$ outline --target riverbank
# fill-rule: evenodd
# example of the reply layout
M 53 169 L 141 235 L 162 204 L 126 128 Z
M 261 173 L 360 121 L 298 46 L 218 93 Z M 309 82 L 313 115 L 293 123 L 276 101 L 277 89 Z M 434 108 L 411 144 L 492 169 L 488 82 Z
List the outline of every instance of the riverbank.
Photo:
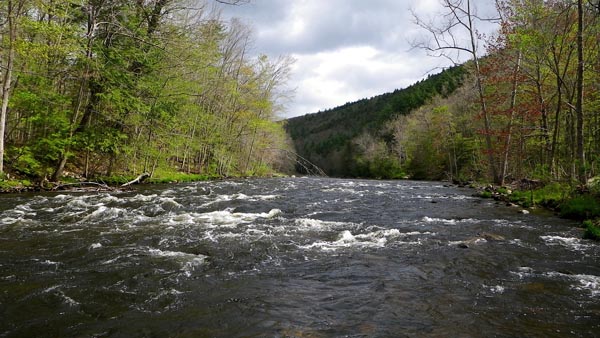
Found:
M 92 178 L 86 178 L 70 173 L 57 182 L 52 182 L 45 180 L 35 181 L 22 177 L 9 176 L 5 178 L 0 178 L 0 193 L 16 193 L 71 190 L 75 189 L 95 191 L 102 190 L 116 190 L 130 187 L 133 184 L 141 183 L 148 184 L 168 184 L 219 180 L 230 179 L 248 178 L 250 176 L 233 175 L 235 176 L 224 176 L 213 174 L 192 174 L 177 172 L 161 172 L 151 176 L 145 176 L 149 174 L 131 175 L 100 176 Z M 279 173 L 271 173 L 270 175 L 258 176 L 251 177 L 286 177 L 287 175 Z
M 526 209 L 541 207 L 556 212 L 560 217 L 580 221 L 581 227 L 585 229 L 583 238 L 600 241 L 600 185 L 597 180 L 592 180 L 584 187 L 576 187 L 567 184 L 554 182 L 546 184 L 542 182 L 526 180 L 518 182 L 509 186 L 503 187 L 490 185 L 474 187 L 478 190 L 477 197 L 490 198 L 512 205 L 518 205 Z

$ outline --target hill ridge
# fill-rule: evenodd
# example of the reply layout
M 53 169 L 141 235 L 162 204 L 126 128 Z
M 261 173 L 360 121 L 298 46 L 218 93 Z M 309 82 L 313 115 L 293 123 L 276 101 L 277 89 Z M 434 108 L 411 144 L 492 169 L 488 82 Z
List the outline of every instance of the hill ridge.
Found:
M 292 139 L 298 154 L 306 158 L 320 167 L 330 176 L 347 177 L 380 177 L 382 173 L 366 172 L 360 169 L 359 157 L 352 144 L 353 140 L 365 132 L 376 134 L 388 144 L 395 142 L 390 135 L 382 135 L 382 126 L 388 121 L 401 115 L 405 115 L 426 104 L 433 98 L 437 96 L 447 97 L 462 85 L 466 72 L 464 66 L 460 65 L 443 70 L 439 73 L 431 75 L 405 88 L 362 99 L 322 111 L 288 119 L 286 123 L 286 128 Z

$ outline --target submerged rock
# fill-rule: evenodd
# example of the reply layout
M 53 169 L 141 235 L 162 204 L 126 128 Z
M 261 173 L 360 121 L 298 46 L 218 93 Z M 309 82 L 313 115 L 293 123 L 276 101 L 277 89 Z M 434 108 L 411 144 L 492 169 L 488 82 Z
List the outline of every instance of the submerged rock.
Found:
M 487 241 L 504 241 L 505 239 L 506 238 L 502 236 L 497 234 L 491 233 L 481 233 L 480 236 Z

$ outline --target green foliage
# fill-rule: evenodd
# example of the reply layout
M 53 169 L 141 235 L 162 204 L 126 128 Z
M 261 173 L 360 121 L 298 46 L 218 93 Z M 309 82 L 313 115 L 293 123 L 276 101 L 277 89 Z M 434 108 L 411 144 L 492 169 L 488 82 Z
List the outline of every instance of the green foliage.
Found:
M 491 191 L 489 191 L 483 190 L 485 191 L 481 191 L 478 195 L 479 197 L 486 198 L 492 198 L 493 194 Z
M 8 153 L 8 157 L 11 163 L 12 169 L 17 172 L 31 177 L 41 176 L 43 174 L 42 169 L 42 164 L 36 159 L 35 155 L 30 147 L 24 146 L 26 147 L 11 147 Z
M 589 239 L 593 240 L 600 241 L 600 226 L 599 226 L 590 220 L 587 220 L 583 223 L 585 230 L 583 237 L 585 239 Z
M 372 160 L 368 160 L 363 158 L 359 158 L 354 161 L 354 165 L 352 173 L 354 177 L 360 177 L 382 179 L 401 179 L 406 177 L 406 174 L 396 159 L 389 157 L 377 157 Z
M 228 23 L 203 16 L 208 13 L 177 5 L 178 1 L 144 1 L 132 3 L 124 0 L 91 2 L 88 7 L 64 6 L 63 2 L 27 2 L 19 23 L 16 63 L 19 70 L 18 85 L 11 89 L 7 144 L 10 152 L 9 170 L 34 177 L 59 177 L 64 169 L 90 177 L 102 177 L 110 183 L 120 183 L 142 172 L 152 172 L 157 180 L 176 181 L 204 178 L 212 175 L 229 176 L 251 172 L 255 174 L 267 173 L 282 160 L 267 149 L 286 149 L 288 144 L 282 125 L 273 122 L 280 106 L 279 101 L 288 94 L 281 90 L 289 75 L 291 61 L 287 58 L 272 60 L 264 55 L 251 60 L 243 51 L 248 48 L 250 30 L 238 22 Z M 171 171 L 184 171 L 186 176 L 172 177 Z M 7 47 L 5 39 L 0 41 L 0 50 Z M 165 167 L 170 175 L 157 175 Z
M 24 179 L 26 180 L 20 180 L 6 179 L 0 178 L 0 192 L 10 192 L 19 191 L 27 188 L 32 186 L 32 185 L 31 181 Z
M 326 111 L 294 118 L 287 120 L 286 128 L 295 143 L 296 149 L 300 155 L 306 158 L 321 158 L 320 164 L 326 172 L 335 172 L 339 176 L 352 176 L 380 178 L 396 178 L 405 176 L 405 171 L 397 160 L 391 160 L 399 156 L 391 151 L 385 151 L 378 154 L 379 159 L 363 157 L 362 150 L 355 147 L 353 143 L 361 134 L 368 133 L 374 135 L 377 142 L 381 141 L 390 149 L 397 143 L 392 134 L 385 131 L 387 123 L 400 116 L 406 115 L 438 96 L 447 97 L 462 85 L 466 72 L 465 67 L 453 67 L 431 76 L 426 79 L 406 88 L 371 98 L 357 101 Z M 331 155 L 343 152 L 343 157 Z
M 512 192 L 509 197 L 509 200 L 515 203 L 528 207 L 539 205 L 553 209 L 560 208 L 562 211 L 562 203 L 571 194 L 572 190 L 570 186 L 555 182 L 546 185 L 540 189 L 528 190 L 519 190 Z
M 590 219 L 600 217 L 600 201 L 595 197 L 591 195 L 582 195 L 571 198 L 560 205 L 560 213 L 562 217 L 582 220 L 586 219 Z

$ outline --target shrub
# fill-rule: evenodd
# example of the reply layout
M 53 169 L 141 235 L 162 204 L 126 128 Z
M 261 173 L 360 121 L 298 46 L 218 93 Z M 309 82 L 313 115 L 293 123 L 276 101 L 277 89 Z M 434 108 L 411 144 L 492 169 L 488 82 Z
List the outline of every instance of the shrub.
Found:
M 488 191 L 482 191 L 479 193 L 479 197 L 486 198 L 492 198 L 492 192 Z
M 568 196 L 571 192 L 571 188 L 565 185 L 562 185 L 558 183 L 551 183 L 539 189 L 533 190 L 528 190 L 516 191 L 511 194 L 509 198 L 512 202 L 528 207 L 535 205 L 541 205 L 548 208 L 555 209 L 559 207 L 567 195 Z
M 583 236 L 584 239 L 590 239 L 598 241 L 600 241 L 600 227 L 596 226 L 593 222 L 588 220 L 584 222 L 585 227 L 586 229 Z
M 590 219 L 600 217 L 600 202 L 594 197 L 590 195 L 581 195 L 568 200 L 560 205 L 560 213 L 562 217 L 582 220 L 586 219 Z

